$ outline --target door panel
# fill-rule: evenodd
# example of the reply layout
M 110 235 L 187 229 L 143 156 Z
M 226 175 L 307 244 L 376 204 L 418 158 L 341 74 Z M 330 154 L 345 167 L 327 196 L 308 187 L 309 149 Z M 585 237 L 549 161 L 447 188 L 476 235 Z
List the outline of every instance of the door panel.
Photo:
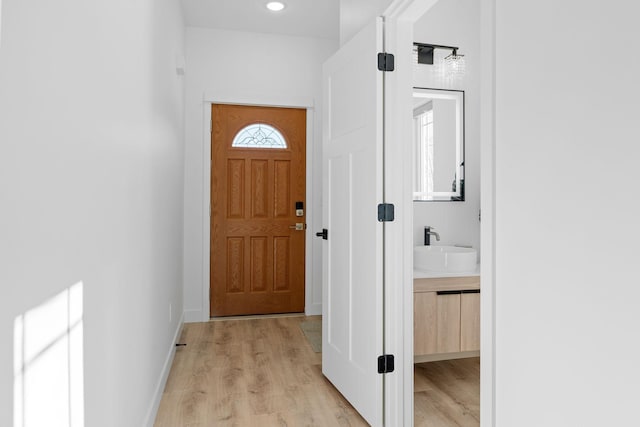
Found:
M 244 219 L 244 204 L 245 198 L 244 193 L 245 189 L 245 185 L 244 181 L 245 177 L 245 163 L 244 159 L 229 159 L 227 168 L 228 172 L 228 212 L 227 217 L 229 218 Z
M 328 239 L 323 245 L 323 341 L 322 364 L 323 373 L 372 426 L 382 426 L 383 390 L 383 376 L 377 373 L 377 358 L 383 351 L 382 262 L 382 223 L 377 222 L 377 205 L 382 202 L 382 72 L 377 69 L 377 53 L 382 50 L 382 20 L 377 18 L 344 46 L 323 65 L 323 220 L 328 232 Z
M 251 188 L 252 192 L 251 197 L 251 205 L 252 209 L 251 214 L 251 218 L 266 218 L 268 215 L 268 180 L 268 160 L 251 160 Z
M 304 312 L 305 231 L 289 228 L 296 223 L 304 223 L 305 218 L 295 216 L 295 201 L 306 202 L 306 152 L 306 109 L 296 109 L 212 104 L 211 235 L 210 273 L 211 281 L 211 316 Z M 261 135 L 253 147 L 232 147 L 232 141 L 238 133 L 253 123 L 270 125 L 282 134 L 287 144 L 286 148 L 268 148 L 256 145 L 267 136 Z
M 291 180 L 290 167 L 290 162 L 288 161 L 276 160 L 274 163 L 275 171 L 274 175 L 275 183 L 274 187 L 275 191 L 274 204 L 274 218 L 285 218 L 289 216 L 291 211 L 290 192 L 290 185 Z
M 251 275 L 251 288 L 253 292 L 263 292 L 267 290 L 268 250 L 267 246 L 268 242 L 266 237 L 251 237 L 251 265 L 250 269 Z

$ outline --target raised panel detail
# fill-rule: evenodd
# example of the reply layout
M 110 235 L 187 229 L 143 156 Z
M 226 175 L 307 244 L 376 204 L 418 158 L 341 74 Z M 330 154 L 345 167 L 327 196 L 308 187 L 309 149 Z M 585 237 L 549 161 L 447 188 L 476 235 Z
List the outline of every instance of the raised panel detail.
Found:
M 266 218 L 268 215 L 268 187 L 267 183 L 268 171 L 268 160 L 251 160 L 251 218 Z
M 228 208 L 227 217 L 230 218 L 244 218 L 244 208 L 245 174 L 245 159 L 229 159 L 227 163 L 227 210 Z
M 232 293 L 244 292 L 244 238 L 240 237 L 231 237 L 227 239 L 227 292 Z
M 274 291 L 285 291 L 290 289 L 289 258 L 289 245 L 290 241 L 289 237 L 274 237 L 274 252 L 273 256 L 274 264 Z
M 290 202 L 291 165 L 289 160 L 276 160 L 274 163 L 274 217 L 289 217 L 293 208 Z
M 267 252 L 268 248 L 267 237 L 251 237 L 251 262 L 250 266 L 251 282 L 251 292 L 261 292 L 267 290 L 267 278 L 268 254 Z

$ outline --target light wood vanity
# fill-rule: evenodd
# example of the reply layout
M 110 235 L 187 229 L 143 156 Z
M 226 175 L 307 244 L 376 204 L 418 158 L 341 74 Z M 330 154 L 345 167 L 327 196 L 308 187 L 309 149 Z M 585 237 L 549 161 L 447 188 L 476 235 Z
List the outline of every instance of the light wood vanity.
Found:
M 480 276 L 465 276 L 457 277 L 414 278 L 414 363 L 422 362 L 479 356 L 480 342 Z

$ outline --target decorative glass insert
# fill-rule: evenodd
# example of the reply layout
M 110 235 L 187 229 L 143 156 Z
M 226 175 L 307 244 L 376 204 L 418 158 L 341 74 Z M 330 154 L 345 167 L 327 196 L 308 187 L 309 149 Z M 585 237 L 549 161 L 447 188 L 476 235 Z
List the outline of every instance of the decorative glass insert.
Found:
M 287 144 L 282 134 L 276 129 L 270 125 L 258 123 L 247 126 L 238 132 L 232 143 L 232 147 L 251 148 L 262 148 L 285 149 L 287 148 Z

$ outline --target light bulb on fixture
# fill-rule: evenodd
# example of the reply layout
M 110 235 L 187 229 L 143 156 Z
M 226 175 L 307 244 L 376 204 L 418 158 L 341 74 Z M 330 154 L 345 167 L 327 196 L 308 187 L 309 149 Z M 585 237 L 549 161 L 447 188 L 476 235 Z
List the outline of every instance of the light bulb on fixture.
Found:
M 445 67 L 445 73 L 450 77 L 460 77 L 464 75 L 465 71 L 465 62 L 464 55 L 457 55 L 457 49 L 454 49 L 453 52 L 444 59 Z
M 277 1 L 273 1 L 266 4 L 266 7 L 270 10 L 275 12 L 283 10 L 285 8 L 285 4 L 281 2 Z

